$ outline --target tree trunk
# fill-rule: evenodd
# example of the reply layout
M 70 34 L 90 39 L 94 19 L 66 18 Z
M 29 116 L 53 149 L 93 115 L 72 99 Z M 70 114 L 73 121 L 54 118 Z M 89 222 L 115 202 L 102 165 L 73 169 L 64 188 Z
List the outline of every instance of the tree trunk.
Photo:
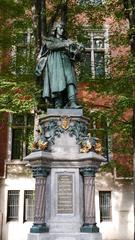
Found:
M 38 37 L 38 46 L 40 50 L 42 44 L 43 38 L 46 34 L 47 30 L 46 21 L 46 5 L 45 0 L 36 0 L 36 9 L 37 13 L 38 29 L 37 28 L 38 35 L 37 33 Z

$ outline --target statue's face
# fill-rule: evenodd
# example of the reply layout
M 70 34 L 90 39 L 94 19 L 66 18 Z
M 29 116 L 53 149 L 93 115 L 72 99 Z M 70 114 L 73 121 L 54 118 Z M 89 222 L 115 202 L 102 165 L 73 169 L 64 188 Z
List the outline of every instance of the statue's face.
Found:
M 57 35 L 61 37 L 62 35 L 63 37 L 64 30 L 63 26 L 60 24 L 57 26 Z

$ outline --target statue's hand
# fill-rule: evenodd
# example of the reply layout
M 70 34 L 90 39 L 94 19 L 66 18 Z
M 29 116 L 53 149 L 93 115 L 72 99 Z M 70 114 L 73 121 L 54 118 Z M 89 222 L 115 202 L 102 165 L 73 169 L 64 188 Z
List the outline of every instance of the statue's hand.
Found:
M 68 39 L 69 40 L 65 40 L 66 46 L 67 47 L 71 46 L 74 42 L 72 40 Z

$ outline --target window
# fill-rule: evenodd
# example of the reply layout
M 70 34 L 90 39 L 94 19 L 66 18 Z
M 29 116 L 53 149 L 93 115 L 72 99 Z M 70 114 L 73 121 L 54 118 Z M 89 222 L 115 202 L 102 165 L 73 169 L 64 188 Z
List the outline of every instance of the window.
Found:
M 103 116 L 99 118 L 96 116 L 91 116 L 90 118 L 90 122 L 89 131 L 92 137 L 94 137 L 99 138 L 100 144 L 101 142 L 103 156 L 107 159 L 108 162 L 109 160 L 109 159 L 111 151 L 110 144 L 111 146 L 110 141 L 110 139 L 108 134 L 107 123 L 107 119 Z
M 17 38 L 16 46 L 13 47 L 12 55 L 13 59 L 12 65 L 13 71 L 12 71 L 13 73 L 21 75 L 22 74 L 27 74 L 31 72 L 33 70 L 32 65 L 32 64 L 34 60 L 34 40 L 33 33 L 29 31 L 26 33 L 18 33 Z
M 14 160 L 18 159 L 22 160 L 23 158 L 24 157 L 29 154 L 29 146 L 32 135 L 33 137 L 34 121 L 34 116 L 31 114 L 23 115 L 19 115 L 15 114 L 13 115 L 12 124 L 12 148 L 11 159 Z
M 78 5 L 79 4 L 84 4 L 82 5 L 87 4 L 97 5 L 102 4 L 103 0 L 77 0 Z
M 7 215 L 7 221 L 17 221 L 19 216 L 19 190 L 9 190 L 8 193 L 8 200 Z
M 34 206 L 35 196 L 35 192 L 32 190 L 28 190 L 24 191 L 24 222 L 27 221 L 33 221 L 34 219 Z
M 100 219 L 101 223 L 103 221 L 110 221 L 112 217 L 111 216 L 111 192 L 109 191 L 100 191 L 99 194 L 99 198 L 100 214 Z
M 80 74 L 79 78 L 85 79 L 87 81 L 88 81 L 93 78 L 104 77 L 106 73 L 107 68 L 107 64 L 108 46 L 108 33 L 107 29 L 103 30 L 99 30 L 91 31 L 88 29 L 86 29 L 86 35 L 89 35 L 84 39 L 85 43 L 84 44 L 86 49 L 86 53 L 82 55 L 82 60 Z

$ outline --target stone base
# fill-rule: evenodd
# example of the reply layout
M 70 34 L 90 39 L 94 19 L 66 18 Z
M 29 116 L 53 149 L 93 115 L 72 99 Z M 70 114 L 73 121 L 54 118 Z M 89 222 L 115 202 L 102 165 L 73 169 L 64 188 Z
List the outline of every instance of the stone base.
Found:
M 44 233 L 49 232 L 49 227 L 45 225 L 47 224 L 33 224 L 32 228 L 30 229 L 30 233 Z
M 102 240 L 102 236 L 101 233 L 47 233 L 35 234 L 31 233 L 29 234 L 28 235 L 28 239 L 26 240 Z
M 99 232 L 99 228 L 96 226 L 96 222 L 95 224 L 84 224 L 80 229 L 81 232 L 90 233 L 98 233 Z

